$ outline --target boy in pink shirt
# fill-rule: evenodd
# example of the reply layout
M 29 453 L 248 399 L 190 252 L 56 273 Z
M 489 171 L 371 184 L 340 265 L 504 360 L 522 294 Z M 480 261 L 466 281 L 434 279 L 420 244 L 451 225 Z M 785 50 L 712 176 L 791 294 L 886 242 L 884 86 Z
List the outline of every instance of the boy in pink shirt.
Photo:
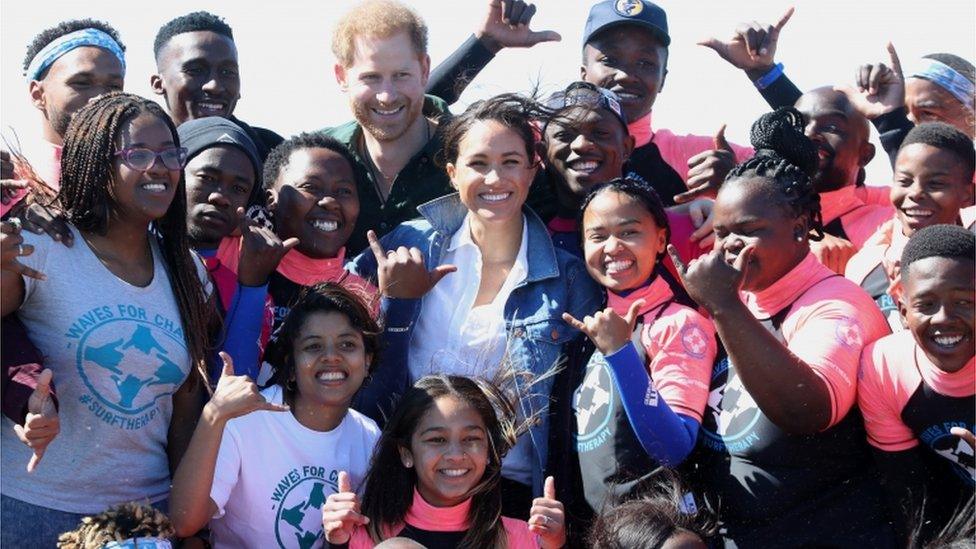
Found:
M 974 304 L 976 293 L 973 257 L 976 253 L 976 237 L 964 228 L 951 225 L 934 225 L 916 231 L 902 252 L 900 274 L 902 291 L 898 308 L 909 329 L 883 338 L 864 349 L 859 376 L 858 403 L 864 416 L 868 442 L 876 449 L 875 457 L 884 474 L 885 484 L 893 509 L 910 524 L 925 499 L 925 530 L 941 528 L 955 508 L 972 496 L 976 482 L 976 465 L 972 443 L 959 439 L 957 428 L 974 432 L 973 411 L 976 406 L 976 363 L 974 359 Z
M 897 308 L 898 296 L 898 264 L 902 251 L 910 236 L 918 229 L 936 224 L 952 224 L 967 227 L 972 226 L 974 209 L 969 206 L 973 199 L 973 178 L 976 159 L 972 140 L 954 128 L 944 123 L 935 122 L 918 125 L 908 133 L 899 151 L 895 165 L 894 184 L 891 188 L 891 200 L 895 208 L 895 216 L 879 228 L 862 249 L 848 263 L 845 276 L 859 285 L 872 296 L 894 330 L 898 330 L 902 327 Z

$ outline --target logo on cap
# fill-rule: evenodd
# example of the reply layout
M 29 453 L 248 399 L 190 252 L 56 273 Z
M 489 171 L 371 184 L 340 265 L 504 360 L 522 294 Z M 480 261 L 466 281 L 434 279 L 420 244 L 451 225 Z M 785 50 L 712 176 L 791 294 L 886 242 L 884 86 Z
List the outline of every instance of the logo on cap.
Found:
M 615 11 L 622 16 L 629 17 L 634 17 L 640 14 L 644 8 L 644 3 L 640 0 L 617 0 L 614 5 Z
M 224 133 L 215 141 L 217 142 L 230 143 L 236 143 L 236 142 L 229 134 L 225 133 Z

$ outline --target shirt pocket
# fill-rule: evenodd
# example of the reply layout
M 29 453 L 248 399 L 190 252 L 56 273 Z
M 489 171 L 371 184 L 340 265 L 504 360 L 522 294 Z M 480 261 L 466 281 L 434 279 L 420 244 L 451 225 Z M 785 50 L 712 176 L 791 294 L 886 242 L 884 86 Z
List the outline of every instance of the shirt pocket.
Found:
M 521 370 L 531 370 L 534 374 L 539 375 L 560 364 L 563 349 L 565 344 L 573 339 L 576 332 L 560 318 L 545 318 L 515 326 L 511 330 L 511 343 L 509 347 L 510 357 L 515 363 L 516 367 Z

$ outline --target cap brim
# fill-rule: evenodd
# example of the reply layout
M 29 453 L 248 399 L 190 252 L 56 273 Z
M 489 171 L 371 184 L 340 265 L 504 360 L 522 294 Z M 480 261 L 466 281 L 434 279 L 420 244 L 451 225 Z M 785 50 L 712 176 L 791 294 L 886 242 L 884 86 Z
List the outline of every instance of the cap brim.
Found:
M 594 37 L 605 31 L 619 26 L 628 25 L 638 26 L 648 30 L 667 48 L 671 42 L 670 36 L 664 30 L 657 26 L 647 22 L 635 19 L 625 19 L 611 22 L 597 28 L 586 37 L 584 41 L 584 46 L 593 40 Z

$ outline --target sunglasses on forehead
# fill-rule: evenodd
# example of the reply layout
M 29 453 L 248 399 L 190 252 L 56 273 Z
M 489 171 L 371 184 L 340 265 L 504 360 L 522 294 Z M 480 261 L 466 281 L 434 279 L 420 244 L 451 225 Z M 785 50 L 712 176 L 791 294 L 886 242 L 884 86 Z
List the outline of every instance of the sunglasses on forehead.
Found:
M 606 109 L 612 113 L 626 126 L 627 122 L 618 98 L 612 91 L 597 86 L 591 83 L 583 81 L 579 81 L 569 84 L 563 91 L 553 94 L 546 102 L 546 106 L 557 113 L 572 107 L 579 106 L 592 109 Z M 544 129 L 548 124 L 551 120 L 547 120 Z
M 141 171 L 145 171 L 151 168 L 157 160 L 161 161 L 164 167 L 169 170 L 174 171 L 182 170 L 186 161 L 187 153 L 187 149 L 183 147 L 172 147 L 157 151 L 143 147 L 127 147 L 115 153 L 115 156 L 121 157 L 123 163 L 128 167 L 134 170 Z

